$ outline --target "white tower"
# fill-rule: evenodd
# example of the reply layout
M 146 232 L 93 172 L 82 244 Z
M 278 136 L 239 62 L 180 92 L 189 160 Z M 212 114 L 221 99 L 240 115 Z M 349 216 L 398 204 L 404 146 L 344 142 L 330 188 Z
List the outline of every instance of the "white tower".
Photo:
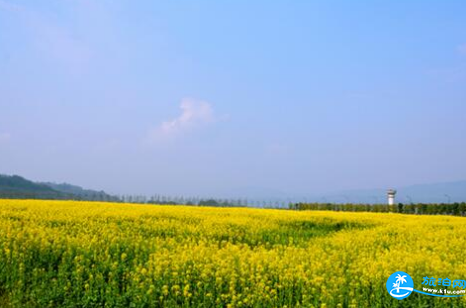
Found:
M 389 205 L 393 205 L 395 204 L 395 200 L 396 190 L 392 189 L 390 189 L 387 191 L 388 199 L 388 203 Z

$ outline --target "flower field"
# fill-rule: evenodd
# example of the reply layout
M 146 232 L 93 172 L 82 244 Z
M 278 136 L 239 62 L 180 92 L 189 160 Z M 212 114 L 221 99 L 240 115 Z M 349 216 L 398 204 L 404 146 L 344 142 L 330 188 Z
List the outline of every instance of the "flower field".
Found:
M 438 216 L 422 216 L 382 213 L 316 212 L 235 208 L 217 208 L 139 205 L 68 201 L 44 201 L 0 200 L 0 307 L 310 307 L 465 307 L 465 298 L 437 298 L 414 293 L 402 301 L 391 298 L 385 288 L 386 279 L 396 271 L 408 272 L 414 281 L 415 288 L 420 289 L 424 277 L 448 277 L 452 279 L 466 279 L 466 220 L 460 217 Z

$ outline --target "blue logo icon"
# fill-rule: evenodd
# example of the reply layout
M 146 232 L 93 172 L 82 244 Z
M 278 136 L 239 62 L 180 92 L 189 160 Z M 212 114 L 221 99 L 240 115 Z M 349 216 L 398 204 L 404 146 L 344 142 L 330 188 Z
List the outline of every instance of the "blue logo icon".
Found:
M 399 300 L 406 298 L 413 292 L 414 288 L 414 283 L 412 279 L 408 274 L 404 272 L 399 271 L 392 274 L 388 279 L 386 285 L 387 290 L 391 296 Z

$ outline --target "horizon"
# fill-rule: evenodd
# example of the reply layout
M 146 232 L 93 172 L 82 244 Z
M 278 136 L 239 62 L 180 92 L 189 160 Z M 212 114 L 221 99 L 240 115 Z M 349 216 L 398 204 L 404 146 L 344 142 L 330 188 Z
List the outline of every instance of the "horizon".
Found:
M 211 2 L 191 3 L 187 1 L 173 3 L 91 1 L 77 0 L 36 3 L 25 1 L 0 0 L 0 157 L 2 174 L 16 174 L 35 181 L 73 184 L 114 194 L 219 195 L 251 189 L 309 195 L 322 193 L 466 181 L 466 145 L 464 141 L 466 105 L 466 18 L 466 4 L 461 1 L 438 2 L 378 3 L 333 1 L 308 3 L 266 2 L 248 3 L 244 1 L 226 4 Z
M 95 188 L 84 187 L 76 183 L 60 182 L 35 181 L 31 183 L 42 184 L 58 193 L 73 194 L 73 198 L 88 197 L 93 194 L 105 193 L 93 201 L 112 199 L 127 202 L 139 203 L 166 202 L 189 202 L 197 203 L 208 200 L 214 200 L 218 202 L 226 202 L 230 205 L 236 203 L 242 206 L 262 207 L 271 206 L 286 207 L 290 204 L 295 203 L 347 204 L 368 204 L 377 205 L 384 204 L 387 197 L 387 192 L 394 189 L 379 188 L 370 188 L 355 190 L 321 192 L 317 194 L 287 194 L 283 192 L 271 191 L 261 195 L 260 190 L 254 191 L 250 194 L 236 194 L 224 195 L 220 194 L 208 195 L 187 195 L 183 194 L 169 195 L 158 192 L 147 194 L 116 194 Z M 466 198 L 466 180 L 462 181 L 420 184 L 394 188 L 396 194 L 395 201 L 402 204 L 442 204 L 463 203 Z M 8 187 L 25 187 L 22 181 L 12 185 L 5 182 L 4 193 L 8 194 Z M 12 177 L 16 176 L 29 181 L 20 175 L 14 175 L 0 174 L 0 176 Z M 27 194 L 33 193 L 30 189 L 22 192 Z M 19 197 L 14 194 L 10 196 Z M 40 195 L 39 199 L 45 197 Z M 23 199 L 27 195 L 22 195 Z

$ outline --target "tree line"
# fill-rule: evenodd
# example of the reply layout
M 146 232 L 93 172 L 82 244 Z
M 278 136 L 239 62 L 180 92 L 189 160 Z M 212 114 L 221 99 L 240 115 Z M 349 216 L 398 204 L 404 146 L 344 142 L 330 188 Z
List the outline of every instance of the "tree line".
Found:
M 343 204 L 321 203 L 294 203 L 289 205 L 289 209 L 300 210 L 329 211 L 360 212 L 390 213 L 395 213 L 427 215 L 443 215 L 466 216 L 466 202 L 462 202 L 460 203 L 456 202 L 454 203 L 425 203 L 407 204 L 399 203 L 394 205 L 382 204 L 377 204 L 373 205 L 369 204 Z

